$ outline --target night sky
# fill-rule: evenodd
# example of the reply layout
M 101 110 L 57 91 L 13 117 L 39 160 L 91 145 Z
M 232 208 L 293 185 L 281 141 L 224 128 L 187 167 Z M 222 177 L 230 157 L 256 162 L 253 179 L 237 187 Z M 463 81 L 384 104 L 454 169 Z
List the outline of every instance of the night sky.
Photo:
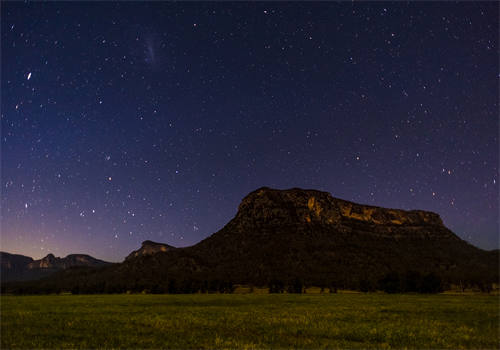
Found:
M 29 3 L 1 2 L 1 250 L 39 258 L 53 252 L 58 257 L 73 253 L 86 253 L 103 260 L 120 261 L 146 239 L 178 246 L 192 245 L 223 227 L 236 213 L 239 202 L 249 192 L 263 186 L 284 189 L 294 187 L 319 189 L 346 200 L 385 207 L 429 210 L 439 213 L 447 226 L 464 239 L 486 250 L 499 247 L 498 196 L 499 127 L 498 100 L 499 90 L 498 3 L 374 3 L 163 3 L 159 2 L 139 3 Z

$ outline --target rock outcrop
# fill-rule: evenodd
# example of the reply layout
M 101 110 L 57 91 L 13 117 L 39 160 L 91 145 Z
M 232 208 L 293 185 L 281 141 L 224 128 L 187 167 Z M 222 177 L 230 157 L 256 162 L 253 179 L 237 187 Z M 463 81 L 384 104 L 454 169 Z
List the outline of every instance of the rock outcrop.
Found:
M 49 254 L 43 258 L 38 260 L 34 260 L 34 261 L 28 264 L 27 268 L 30 269 L 40 269 L 55 268 L 57 263 L 56 257 L 52 254 Z
M 323 225 L 342 225 L 354 220 L 369 224 L 391 226 L 427 226 L 431 225 L 443 226 L 442 220 L 437 213 L 418 210 L 407 211 L 398 209 L 389 209 L 373 206 L 359 204 L 332 197 L 329 193 L 315 190 L 304 190 L 295 188 L 288 190 L 275 190 L 265 187 L 252 192 L 242 200 L 235 220 L 239 220 L 244 224 L 247 220 L 251 220 L 253 225 L 263 224 L 268 225 L 281 225 L 288 222 L 295 224 L 310 223 L 319 223 Z
M 155 254 L 159 252 L 165 252 L 170 251 L 176 248 L 167 244 L 159 243 L 148 240 L 147 240 L 143 242 L 142 243 L 141 248 L 135 251 L 134 251 L 127 256 L 125 260 L 127 260 L 138 257 L 147 255 L 151 255 Z

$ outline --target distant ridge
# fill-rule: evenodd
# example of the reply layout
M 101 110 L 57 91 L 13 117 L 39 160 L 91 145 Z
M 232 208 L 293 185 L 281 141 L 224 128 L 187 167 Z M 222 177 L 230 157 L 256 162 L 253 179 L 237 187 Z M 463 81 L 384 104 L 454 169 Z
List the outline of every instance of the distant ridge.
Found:
M 100 260 L 84 254 L 71 254 L 63 258 L 56 257 L 52 254 L 49 254 L 43 258 L 38 260 L 21 255 L 4 252 L 0 252 L 1 272 L 1 281 L 29 280 L 36 280 L 47 276 L 55 272 L 72 267 L 78 266 L 97 267 L 109 265 L 110 263 Z
M 327 192 L 299 189 L 279 190 L 263 187 L 245 196 L 239 206 L 236 216 L 220 230 L 202 241 L 190 247 L 178 248 L 145 240 L 139 249 L 128 256 L 123 263 L 86 271 L 64 271 L 45 281 L 45 286 L 84 291 L 116 292 L 150 290 L 161 292 L 173 290 L 184 292 L 207 289 L 209 285 L 248 284 L 265 286 L 274 283 L 289 285 L 299 281 L 307 285 L 332 286 L 349 289 L 373 290 L 388 276 L 428 276 L 433 282 L 438 278 L 444 285 L 490 285 L 497 282 L 499 277 L 498 250 L 489 252 L 470 245 L 446 228 L 438 214 L 426 211 L 391 209 L 359 204 L 333 197 Z

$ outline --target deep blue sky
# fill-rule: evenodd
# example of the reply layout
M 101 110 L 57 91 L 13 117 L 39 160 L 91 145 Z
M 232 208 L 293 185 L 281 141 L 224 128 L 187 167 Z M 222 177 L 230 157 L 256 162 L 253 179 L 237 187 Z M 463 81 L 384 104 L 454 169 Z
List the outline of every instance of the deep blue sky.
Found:
M 1 250 L 40 258 L 50 252 L 58 256 L 83 252 L 105 260 L 119 261 L 146 239 L 182 246 L 194 244 L 221 228 L 235 215 L 240 200 L 249 192 L 261 186 L 315 188 L 347 200 L 387 207 L 430 210 L 439 213 L 447 226 L 464 239 L 487 250 L 498 247 L 498 97 L 499 93 L 498 2 L 424 3 L 267 3 L 89 3 L 27 3 L 1 2 L 1 165 L 2 171 Z

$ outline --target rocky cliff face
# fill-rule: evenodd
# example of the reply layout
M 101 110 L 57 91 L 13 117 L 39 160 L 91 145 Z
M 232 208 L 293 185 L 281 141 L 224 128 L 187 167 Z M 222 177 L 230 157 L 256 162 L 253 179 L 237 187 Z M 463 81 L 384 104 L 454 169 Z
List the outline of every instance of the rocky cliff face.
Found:
M 141 248 L 135 251 L 134 251 L 127 256 L 125 260 L 130 260 L 130 259 L 142 256 L 155 254 L 159 252 L 165 252 L 170 251 L 176 249 L 176 248 L 167 244 L 159 243 L 147 240 L 147 241 L 142 242 Z
M 288 190 L 276 190 L 268 188 L 261 188 L 247 195 L 241 202 L 237 215 L 225 228 L 224 232 L 256 232 L 280 232 L 284 230 L 291 232 L 309 232 L 328 231 L 333 235 L 338 235 L 344 233 L 366 233 L 370 239 L 377 237 L 397 238 L 446 239 L 457 240 L 456 236 L 444 226 L 442 221 L 438 214 L 426 211 L 416 210 L 408 211 L 397 209 L 391 209 L 359 204 L 332 197 L 329 193 L 313 190 L 292 189 Z
M 411 226 L 425 226 L 429 225 L 444 226 L 438 214 L 419 210 L 408 211 L 397 209 L 389 209 L 359 204 L 332 197 L 329 193 L 313 190 L 292 189 L 288 190 L 275 190 L 264 187 L 249 194 L 241 202 L 236 219 L 243 223 L 251 220 L 253 224 L 275 224 L 280 225 L 287 222 L 291 222 L 295 224 L 320 223 L 324 225 L 341 225 L 349 221 L 354 220 L 368 224 L 379 225 L 400 226 L 404 225 Z
M 57 263 L 57 261 L 54 255 L 53 254 L 49 254 L 43 258 L 38 260 L 34 260 L 33 262 L 29 263 L 27 267 L 28 269 L 47 268 L 55 268 Z

